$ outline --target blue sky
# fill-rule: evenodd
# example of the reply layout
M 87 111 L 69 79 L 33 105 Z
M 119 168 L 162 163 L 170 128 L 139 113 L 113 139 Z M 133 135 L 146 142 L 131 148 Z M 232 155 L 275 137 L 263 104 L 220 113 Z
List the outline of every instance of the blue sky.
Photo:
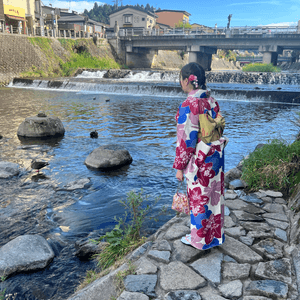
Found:
M 207 1 L 191 0 L 187 1 L 177 0 L 166 0 L 162 1 L 154 0 L 129 0 L 123 0 L 123 5 L 130 5 L 141 4 L 145 5 L 148 3 L 154 7 L 163 9 L 184 10 L 190 13 L 190 23 L 196 23 L 208 26 L 213 26 L 217 23 L 218 26 L 222 27 L 227 25 L 228 15 L 232 13 L 231 26 L 251 26 L 275 24 L 290 25 L 296 25 L 300 17 L 300 0 L 264 0 L 260 1 L 234 0 L 217 0 Z M 68 8 L 82 13 L 84 9 L 90 10 L 96 1 L 86 1 L 75 0 L 77 1 L 42 0 L 45 6 L 51 3 L 53 7 Z M 113 5 L 114 1 L 96 2 L 100 5 L 104 3 Z

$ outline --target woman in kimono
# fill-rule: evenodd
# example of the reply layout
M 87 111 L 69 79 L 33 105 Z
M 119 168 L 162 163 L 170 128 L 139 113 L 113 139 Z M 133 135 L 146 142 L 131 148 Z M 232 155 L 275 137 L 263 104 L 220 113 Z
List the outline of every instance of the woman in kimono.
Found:
M 187 183 L 187 194 L 190 205 L 191 227 L 191 234 L 184 236 L 181 240 L 183 243 L 191 245 L 196 248 L 204 250 L 216 246 L 220 245 L 225 241 L 224 230 L 224 148 L 228 141 L 225 137 L 222 136 L 225 125 L 225 121 L 220 112 L 219 106 L 215 99 L 210 96 L 205 84 L 205 71 L 198 63 L 190 63 L 183 67 L 180 73 L 180 83 L 183 91 L 188 94 L 187 98 L 179 107 L 177 114 L 175 118 L 177 123 L 177 141 L 175 162 L 172 168 L 177 169 L 176 177 L 179 181 L 183 181 L 183 175 L 185 175 Z

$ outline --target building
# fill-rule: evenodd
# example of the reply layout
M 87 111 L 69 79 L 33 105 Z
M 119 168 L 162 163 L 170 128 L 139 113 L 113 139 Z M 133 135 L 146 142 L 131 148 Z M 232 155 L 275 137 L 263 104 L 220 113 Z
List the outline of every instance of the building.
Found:
M 117 24 L 118 25 L 120 29 L 133 28 L 147 29 L 151 29 L 155 28 L 156 24 L 157 15 L 150 11 L 147 11 L 141 8 L 130 6 L 126 6 L 118 9 L 112 13 L 110 15 L 110 28 L 115 28 L 113 27 Z
M 175 27 L 175 25 L 181 22 L 184 24 L 189 22 L 189 17 L 191 14 L 185 11 L 173 10 L 159 10 L 154 13 L 158 16 L 158 19 L 155 21 L 158 23 L 168 25 L 173 28 Z
M 83 34 L 90 35 L 88 36 L 97 35 L 103 37 L 105 33 L 106 25 L 102 23 L 97 22 L 88 18 L 88 16 L 82 15 L 74 11 L 71 13 L 61 10 L 60 13 L 60 17 L 57 22 L 58 24 L 58 29 L 60 33 L 61 36 L 63 31 L 67 31 L 75 37 L 77 36 L 81 36 Z
M 191 24 L 191 29 L 192 31 L 196 31 L 200 33 L 212 33 L 216 30 L 215 29 L 204 25 L 196 24 L 198 23 L 195 23 Z
M 24 33 L 25 35 L 26 29 L 26 21 L 25 14 L 26 10 L 28 7 L 27 1 L 23 0 L 1 0 L 3 9 L 4 17 L 4 26 L 5 31 L 10 32 L 11 27 L 12 28 L 14 33 Z

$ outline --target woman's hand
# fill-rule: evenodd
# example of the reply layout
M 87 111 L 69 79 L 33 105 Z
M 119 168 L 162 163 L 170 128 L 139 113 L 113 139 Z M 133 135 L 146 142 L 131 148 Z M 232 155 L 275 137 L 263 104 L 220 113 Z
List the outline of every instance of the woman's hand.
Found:
M 181 170 L 177 170 L 176 177 L 179 181 L 183 181 L 183 171 Z

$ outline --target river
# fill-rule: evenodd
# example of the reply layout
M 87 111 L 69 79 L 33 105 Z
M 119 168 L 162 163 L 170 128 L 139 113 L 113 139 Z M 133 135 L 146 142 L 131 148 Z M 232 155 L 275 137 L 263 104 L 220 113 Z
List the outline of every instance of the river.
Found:
M 177 186 L 173 164 L 176 141 L 175 115 L 178 107 L 185 97 L 179 90 L 176 76 L 162 77 L 152 72 L 134 72 L 126 79 L 103 79 L 103 72 L 87 72 L 69 80 L 61 79 L 62 84 L 51 84 L 47 81 L 17 82 L 6 88 L 1 88 L 0 104 L 0 132 L 4 137 L 0 142 L 1 160 L 18 163 L 23 169 L 19 177 L 8 180 L 0 180 L 0 247 L 19 235 L 37 233 L 43 235 L 55 250 L 56 257 L 45 270 L 12 276 L 0 284 L 1 289 L 7 288 L 6 293 L 15 294 L 14 299 L 67 299 L 85 275 L 86 271 L 95 267 L 95 262 L 81 262 L 75 255 L 74 241 L 94 233 L 102 234 L 115 226 L 114 216 L 121 217 L 124 211 L 118 200 L 126 198 L 126 194 L 132 190 L 138 191 L 142 188 L 151 201 L 160 196 L 160 200 L 154 208 L 152 215 L 156 215 L 163 205 L 170 207 L 173 195 Z M 299 104 L 292 101 L 273 99 L 262 94 L 254 97 L 243 97 L 241 93 L 229 96 L 217 90 L 253 91 L 255 85 L 225 84 L 209 84 L 213 95 L 217 98 L 226 121 L 225 134 L 230 141 L 226 149 L 225 172 L 234 167 L 243 157 L 253 151 L 256 145 L 275 138 L 290 142 L 294 141 L 298 130 L 292 123 L 299 109 Z M 34 115 L 43 110 L 48 116 L 58 116 L 63 122 L 66 132 L 62 139 L 53 141 L 43 141 L 34 144 L 21 142 L 16 135 L 18 126 L 26 117 Z M 133 159 L 132 164 L 115 171 L 103 172 L 88 169 L 84 164 L 84 160 L 95 148 L 108 144 L 122 144 L 130 153 Z M 35 172 L 30 169 L 30 161 L 35 158 L 50 162 L 48 167 L 42 169 L 45 179 L 35 181 Z M 61 190 L 70 182 L 82 178 L 91 178 L 91 186 L 87 189 L 68 191 Z M 146 235 L 151 234 L 167 220 L 175 215 L 169 208 L 170 215 L 161 217 L 158 222 L 147 222 L 143 230 Z M 277 85 L 260 85 L 261 90 L 276 92 Z M 298 93 L 298 87 L 281 85 L 281 89 Z M 96 129 L 99 134 L 98 139 L 91 139 L 89 133 Z

